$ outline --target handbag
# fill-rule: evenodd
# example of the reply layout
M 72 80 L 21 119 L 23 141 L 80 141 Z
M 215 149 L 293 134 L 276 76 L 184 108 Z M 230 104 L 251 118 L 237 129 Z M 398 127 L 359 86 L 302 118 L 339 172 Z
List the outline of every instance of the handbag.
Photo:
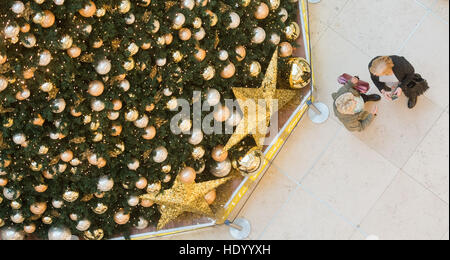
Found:
M 355 89 L 360 92 L 360 93 L 365 94 L 370 90 L 370 84 L 367 82 L 360 80 L 359 80 L 358 84 L 355 85 L 354 88 Z M 338 83 L 344 85 L 348 83 L 348 82 L 354 77 L 346 73 L 345 73 L 338 77 Z

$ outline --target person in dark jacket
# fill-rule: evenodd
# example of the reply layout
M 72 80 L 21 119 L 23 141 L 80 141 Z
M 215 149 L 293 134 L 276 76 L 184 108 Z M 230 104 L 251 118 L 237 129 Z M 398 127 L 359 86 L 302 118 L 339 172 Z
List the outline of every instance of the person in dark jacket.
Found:
M 404 94 L 408 99 L 408 107 L 411 108 L 415 107 L 418 97 L 427 91 L 429 87 L 426 81 L 422 79 L 420 75 L 416 74 L 413 66 L 403 57 L 393 55 L 395 56 L 379 56 L 372 60 L 369 65 L 369 70 L 374 83 L 380 91 L 387 99 L 391 100 Z

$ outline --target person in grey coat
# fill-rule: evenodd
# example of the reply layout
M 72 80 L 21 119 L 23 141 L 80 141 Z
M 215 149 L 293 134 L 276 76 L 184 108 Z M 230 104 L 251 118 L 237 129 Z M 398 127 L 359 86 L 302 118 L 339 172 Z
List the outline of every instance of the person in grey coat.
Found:
M 373 121 L 376 116 L 378 111 L 378 107 L 376 106 L 371 113 L 364 110 L 364 106 L 366 102 L 373 101 L 378 101 L 382 98 L 378 95 L 368 95 L 362 94 L 353 87 L 358 83 L 359 79 L 354 76 L 347 84 L 340 88 L 337 92 L 332 94 L 334 102 L 334 112 L 336 116 L 344 125 L 349 131 L 362 131 L 368 127 Z

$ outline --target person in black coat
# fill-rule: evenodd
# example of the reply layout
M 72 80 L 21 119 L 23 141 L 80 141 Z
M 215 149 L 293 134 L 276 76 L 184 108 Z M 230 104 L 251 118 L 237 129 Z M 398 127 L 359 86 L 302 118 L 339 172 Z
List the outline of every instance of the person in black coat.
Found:
M 387 99 L 392 100 L 404 94 L 409 98 L 408 103 L 408 107 L 411 108 L 415 107 L 418 97 L 427 91 L 429 87 L 426 81 L 422 79 L 420 75 L 415 73 L 414 67 L 403 57 L 393 55 L 395 56 L 379 56 L 372 60 L 369 65 L 369 70 L 374 83 L 380 91 Z

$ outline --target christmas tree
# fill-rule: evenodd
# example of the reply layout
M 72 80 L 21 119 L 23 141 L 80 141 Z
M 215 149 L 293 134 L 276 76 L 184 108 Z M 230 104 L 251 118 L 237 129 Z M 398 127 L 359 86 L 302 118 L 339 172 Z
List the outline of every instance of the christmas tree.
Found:
M 205 134 L 197 129 L 189 135 L 195 123 L 189 114 L 176 125 L 182 133 L 174 133 L 170 122 L 178 112 L 178 100 L 188 100 L 191 106 L 195 100 L 195 93 L 201 92 L 200 98 L 212 108 L 208 111 L 202 111 L 202 119 L 212 113 L 215 121 L 225 126 L 236 127 L 242 114 L 224 106 L 224 99 L 234 99 L 232 87 L 259 88 L 273 53 L 278 46 L 280 57 L 291 57 L 298 26 L 293 26 L 298 8 L 295 0 L 184 0 L 178 1 L 154 0 L 2 0 L 0 4 L 0 163 L 0 223 L 3 238 L 23 238 L 24 233 L 33 238 L 68 238 L 72 234 L 87 238 L 107 238 L 120 233 L 127 234 L 132 227 L 142 228 L 156 224 L 161 216 L 157 206 L 151 201 L 139 200 L 140 195 L 157 192 L 170 188 L 179 174 L 199 182 L 217 179 L 210 169 L 244 153 L 256 144 L 249 137 L 227 152 L 222 149 L 230 138 L 230 134 Z

